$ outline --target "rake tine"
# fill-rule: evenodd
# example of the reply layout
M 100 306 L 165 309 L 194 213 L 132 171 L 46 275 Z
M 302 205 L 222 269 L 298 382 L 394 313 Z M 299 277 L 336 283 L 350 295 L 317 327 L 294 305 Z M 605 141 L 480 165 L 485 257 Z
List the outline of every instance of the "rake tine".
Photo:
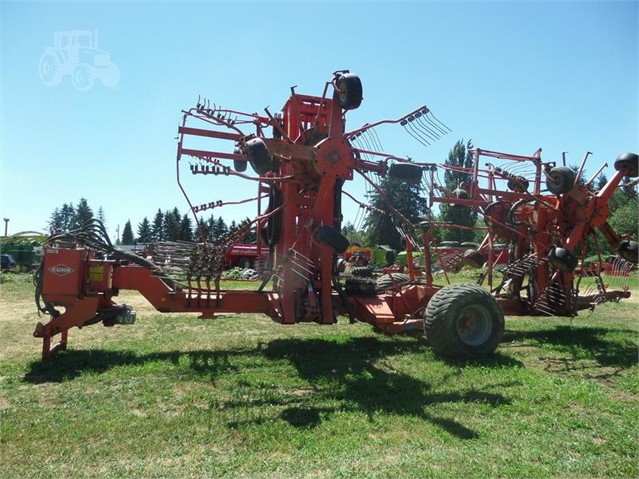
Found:
M 452 130 L 446 125 L 435 117 L 429 109 L 430 117 L 436 122 L 450 132 L 452 132 Z
M 438 125 L 427 115 L 426 115 L 422 117 L 422 119 L 423 123 L 436 132 L 441 135 L 445 135 L 447 134 L 446 130 L 445 130 Z
M 441 130 L 437 130 L 434 125 L 428 122 L 428 118 L 425 116 L 421 116 L 417 121 L 421 128 L 425 129 L 427 131 L 433 136 L 439 139 L 441 138 L 442 134 Z
M 365 147 L 365 149 L 370 151 L 374 151 L 374 149 L 370 143 L 368 138 L 367 135 L 362 135 L 361 138 L 361 140 Z
M 413 123 L 409 123 L 408 122 L 407 127 L 408 128 L 425 141 L 430 145 L 431 143 L 432 142 L 437 140 L 437 138 L 434 138 L 426 132 L 421 129 L 417 128 Z
M 368 132 L 370 136 L 370 140 L 376 151 L 383 151 L 383 148 L 376 133 L 374 129 L 372 129 L 367 131 Z
M 425 124 L 420 121 L 422 120 L 418 120 L 414 125 L 415 128 L 420 130 L 424 134 L 426 135 L 434 141 L 441 139 L 441 134 L 438 132 L 434 131 L 426 126 Z
M 426 135 L 422 136 L 424 132 L 421 132 L 415 128 L 415 126 L 411 123 L 407 123 L 405 129 L 410 133 L 412 137 L 418 139 L 419 142 L 420 142 L 423 146 L 425 141 L 425 146 L 430 146 L 431 142 L 427 140 L 429 139 L 433 142 L 433 139 Z M 423 140 L 424 141 L 420 141 L 419 139 Z
M 426 142 L 419 137 L 415 134 L 405 125 L 404 124 L 404 128 L 407 133 L 415 139 L 421 144 L 425 146 L 430 146 L 430 143 Z

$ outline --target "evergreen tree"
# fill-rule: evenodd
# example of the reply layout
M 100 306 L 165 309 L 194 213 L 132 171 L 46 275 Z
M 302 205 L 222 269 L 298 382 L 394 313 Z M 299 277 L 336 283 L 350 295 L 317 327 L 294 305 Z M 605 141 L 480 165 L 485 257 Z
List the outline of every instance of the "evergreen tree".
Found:
M 442 203 L 440 207 L 440 219 L 446 222 L 450 222 L 456 225 L 471 227 L 475 225 L 478 216 L 477 212 L 465 206 Z M 463 140 L 458 140 L 450 151 L 447 159 L 445 163 L 447 165 L 468 168 L 472 168 L 474 163 L 474 158 L 470 151 L 473 147 L 471 139 L 465 145 Z M 472 179 L 472 175 L 449 170 L 446 170 L 444 175 L 445 187 L 450 191 L 455 191 L 468 185 Z M 475 235 L 474 231 L 455 228 L 445 228 L 441 233 L 442 239 L 446 241 L 457 241 L 461 242 L 472 241 Z
M 50 217 L 49 226 L 50 229 L 57 232 L 63 232 L 68 231 L 74 228 L 74 223 L 76 215 L 76 211 L 73 203 L 66 203 L 60 208 L 56 208 Z
M 180 239 L 180 230 L 181 216 L 177 207 L 175 207 L 172 211 L 168 211 L 164 213 L 163 230 L 164 240 L 169 241 L 176 241 Z
M 195 241 L 207 241 L 207 242 L 211 241 L 213 223 L 211 222 L 212 218 L 212 214 L 207 220 L 200 218 L 198 222 L 199 226 L 194 233 L 196 237 Z
M 152 230 L 151 225 L 147 217 L 144 217 L 143 221 L 138 224 L 137 235 L 137 241 L 141 243 L 152 243 Z
M 104 211 L 101 205 L 98 209 L 97 215 L 97 219 L 104 225 L 106 226 L 106 219 Z
M 214 237 L 216 241 L 218 240 L 228 232 L 228 229 L 226 224 L 223 218 L 222 217 L 218 217 L 218 218 L 215 222 L 214 233 Z
M 92 210 L 89 206 L 87 201 L 85 198 L 81 198 L 75 211 L 75 215 L 73 221 L 73 228 L 78 228 L 82 226 L 85 222 L 93 218 L 93 214 Z
M 189 242 L 193 241 L 193 233 L 192 222 L 190 217 L 188 213 L 185 213 L 180 221 L 179 228 L 179 240 L 184 241 L 189 241 Z
M 608 181 L 608 179 L 605 173 L 601 173 L 597 178 L 595 184 L 595 191 L 600 191 L 605 185 Z
M 152 242 L 159 242 L 164 240 L 164 232 L 163 228 L 164 220 L 164 215 L 160 209 L 158 209 L 155 215 L 151 229 L 151 236 Z
M 213 242 L 215 241 L 216 221 L 213 215 L 211 214 L 209 218 L 206 220 L 205 225 L 206 225 L 204 229 L 207 241 Z
M 130 220 L 127 220 L 123 229 L 121 243 L 125 245 L 131 245 L 135 243 L 133 235 L 132 228 Z
M 394 215 L 387 202 L 413 224 L 423 220 L 426 212 L 427 203 L 425 198 L 420 193 L 420 185 L 408 183 L 392 178 L 383 178 L 379 185 L 384 194 L 374 191 L 370 196 L 372 206 L 376 209 L 369 213 L 365 224 L 370 244 L 378 245 L 385 244 L 396 250 L 401 250 L 405 249 L 405 243 L 397 230 L 397 225 L 405 229 L 405 225 L 401 225 L 401 219 Z

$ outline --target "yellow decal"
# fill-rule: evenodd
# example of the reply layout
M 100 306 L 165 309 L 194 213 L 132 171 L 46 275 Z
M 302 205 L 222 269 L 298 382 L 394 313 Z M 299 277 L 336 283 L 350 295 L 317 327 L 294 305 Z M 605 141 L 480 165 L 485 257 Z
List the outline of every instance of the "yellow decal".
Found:
M 104 269 L 104 265 L 93 265 L 89 267 L 89 281 L 94 282 L 99 282 L 104 280 L 104 275 L 105 271 Z

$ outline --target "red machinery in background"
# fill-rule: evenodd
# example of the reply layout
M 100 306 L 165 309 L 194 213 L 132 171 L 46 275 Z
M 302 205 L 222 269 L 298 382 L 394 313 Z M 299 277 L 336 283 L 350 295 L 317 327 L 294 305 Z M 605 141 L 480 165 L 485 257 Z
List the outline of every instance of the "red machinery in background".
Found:
M 43 358 L 66 346 L 69 329 L 101 322 L 107 326 L 134 322 L 135 314 L 130 307 L 114 302 L 120 290 L 137 290 L 160 312 L 200 312 L 200 318 L 214 318 L 218 312 L 263 313 L 283 324 L 311 321 L 332 325 L 341 313 L 390 334 L 425 328 L 428 340 L 438 353 L 456 356 L 478 356 L 490 353 L 499 345 L 504 329 L 503 314 L 549 314 L 568 315 L 606 300 L 630 296 L 627 290 L 607 291 L 602 284 L 596 294 L 579 296 L 573 271 L 586 237 L 596 228 L 627 258 L 637 263 L 637 243 L 620 238 L 607 224 L 607 200 L 625 176 L 637 176 L 637 155 L 625 154 L 616 161 L 617 173 L 600 192 L 592 193 L 560 167 L 542 162 L 539 154 L 524 158 L 477 150 L 475 167 L 467 170 L 469 183 L 451 192 L 436 184 L 436 172 L 442 165 L 412 162 L 383 152 L 372 131 L 382 124 L 398 124 L 420 142 L 427 143 L 449 132 L 424 106 L 396 120 L 384 120 L 346 132 L 345 113 L 360 106 L 363 90 L 358 76 L 341 70 L 326 84 L 321 97 L 292 93 L 280 114 L 248 114 L 201 103 L 186 112 L 179 133 L 177 161 L 178 183 L 187 196 L 180 177 L 181 163 L 189 157 L 191 174 L 240 179 L 256 185 L 256 195 L 244 201 L 217 201 L 195 205 L 186 197 L 194 213 L 226 205 L 255 201 L 258 213 L 252 222 L 215 242 L 159 244 L 154 262 L 114 248 L 100 222 L 91 221 L 78 230 L 52 236 L 47 243 L 42 264 L 35 278 L 38 310 L 51 316 L 49 322 L 37 324 L 34 335 L 43 339 Z M 488 290 L 477 285 L 435 285 L 431 269 L 432 226 L 442 226 L 428 220 L 415 227 L 389 203 L 387 210 L 406 239 L 408 275 L 387 275 L 376 281 L 363 276 L 340 281 L 338 256 L 350 246 L 341 232 L 342 208 L 343 188 L 357 173 L 374 188 L 379 188 L 369 174 L 427 186 L 431 203 L 444 202 L 475 209 L 486 218 L 486 238 L 479 248 L 463 253 L 468 264 L 487 264 Z M 268 272 L 257 290 L 222 290 L 220 280 L 228 248 L 251 228 L 258 232 L 258 247 L 269 250 Z M 479 168 L 481 155 L 531 164 L 535 172 L 531 181 L 496 167 Z M 508 243 L 513 252 L 499 287 L 493 287 L 493 243 L 498 238 Z M 426 275 L 421 281 L 415 278 L 411 254 L 421 250 L 426 262 Z M 209 143 L 233 145 L 214 149 L 193 148 L 186 142 Z M 51 339 L 60 333 L 61 343 L 51 348 Z M 541 194 L 544 177 L 551 194 Z M 172 272 L 180 271 L 180 281 Z

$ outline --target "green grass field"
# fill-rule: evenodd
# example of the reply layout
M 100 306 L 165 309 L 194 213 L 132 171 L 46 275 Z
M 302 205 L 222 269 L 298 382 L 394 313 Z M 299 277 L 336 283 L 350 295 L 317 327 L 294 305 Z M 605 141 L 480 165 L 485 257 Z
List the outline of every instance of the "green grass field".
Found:
M 259 315 L 228 315 L 213 322 L 156 313 L 135 293 L 122 293 L 121 300 L 136 307 L 139 319 L 135 325 L 106 328 L 98 325 L 71 331 L 69 349 L 50 361 L 40 362 L 40 342 L 31 336 L 37 317 L 28 280 L 15 278 L 0 285 L 0 369 L 1 453 L 0 478 L 87 478 L 264 477 L 287 478 L 322 477 L 366 478 L 487 477 L 639 477 L 639 388 L 637 295 L 619 303 L 608 303 L 577 318 L 507 318 L 505 340 L 493 357 L 481 361 L 453 362 L 436 358 L 422 337 L 377 335 L 367 324 L 349 325 L 345 318 L 334 326 L 303 325 L 280 326 Z

